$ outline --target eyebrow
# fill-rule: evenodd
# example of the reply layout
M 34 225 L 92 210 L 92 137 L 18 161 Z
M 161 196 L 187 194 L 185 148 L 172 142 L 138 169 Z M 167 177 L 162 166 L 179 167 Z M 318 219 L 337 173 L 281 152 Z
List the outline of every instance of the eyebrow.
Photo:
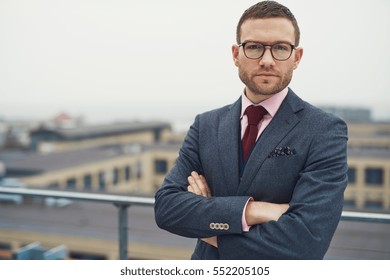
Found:
M 245 40 L 240 44 L 245 43 L 249 43 L 249 42 L 253 43 L 257 43 L 265 45 L 273 45 L 279 43 L 283 43 L 295 46 L 296 45 L 292 43 L 287 41 L 280 40 L 280 41 L 278 40 L 271 43 L 272 42 L 263 42 L 255 40 Z

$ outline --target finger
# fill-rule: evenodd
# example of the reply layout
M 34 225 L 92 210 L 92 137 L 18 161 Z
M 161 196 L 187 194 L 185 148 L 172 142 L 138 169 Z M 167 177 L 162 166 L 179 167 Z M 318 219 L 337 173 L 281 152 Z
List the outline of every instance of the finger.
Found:
M 203 193 L 203 191 L 202 189 L 204 188 L 199 175 L 196 171 L 192 171 L 190 176 L 188 178 L 189 183 L 195 188 L 198 188 L 201 193 Z
M 195 172 L 194 174 L 197 185 L 198 185 L 202 192 L 203 196 L 207 197 L 211 197 L 211 193 L 210 188 L 209 188 L 206 180 L 204 176 L 202 175 L 200 175 Z
M 198 195 L 202 195 L 202 191 L 200 187 L 198 185 L 195 179 L 191 176 L 189 176 L 188 179 L 189 184 L 190 184 L 192 192 L 191 190 L 191 192 Z
M 199 189 L 195 187 L 194 187 L 191 185 L 189 185 L 187 189 L 188 189 L 188 191 L 192 193 L 197 195 L 201 195 L 201 193 Z
M 192 170 L 191 175 L 194 179 L 199 178 L 199 174 L 195 171 L 193 171 Z
M 207 197 L 211 197 L 211 192 L 206 180 L 204 176 L 202 175 L 200 175 L 201 180 L 204 186 L 206 187 Z
M 207 182 L 206 185 L 204 184 L 200 176 L 197 172 L 192 172 L 191 174 L 192 176 L 195 180 L 196 184 L 199 188 L 201 192 L 201 195 L 205 197 L 209 197 L 208 192 Z
M 206 180 L 204 176 L 203 175 L 199 175 L 199 177 L 202 182 L 204 186 L 208 188 L 208 185 Z
M 217 239 L 217 238 L 215 235 L 214 237 L 206 238 L 202 238 L 201 240 L 209 244 L 210 245 L 214 246 L 214 247 L 218 248 Z
M 193 187 L 191 188 L 198 189 L 199 189 L 199 187 L 196 182 L 194 178 L 191 176 L 190 175 L 187 179 L 189 184 Z

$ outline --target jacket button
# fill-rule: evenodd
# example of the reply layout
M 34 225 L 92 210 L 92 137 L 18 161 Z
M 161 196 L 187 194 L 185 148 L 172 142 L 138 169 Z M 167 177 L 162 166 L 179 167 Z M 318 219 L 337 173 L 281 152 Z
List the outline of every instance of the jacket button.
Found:
M 215 229 L 216 228 L 216 224 L 214 223 L 210 223 L 209 227 L 211 228 L 209 229 Z
M 227 223 L 223 224 L 223 229 L 225 230 L 229 230 L 229 224 L 225 224 Z

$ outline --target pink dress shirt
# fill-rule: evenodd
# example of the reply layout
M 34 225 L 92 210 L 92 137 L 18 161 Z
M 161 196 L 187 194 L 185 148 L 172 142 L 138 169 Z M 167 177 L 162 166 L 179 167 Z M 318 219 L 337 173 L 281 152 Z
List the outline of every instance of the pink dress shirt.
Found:
M 261 134 L 271 121 L 277 112 L 283 101 L 287 95 L 288 91 L 287 87 L 280 92 L 275 94 L 274 95 L 258 104 L 253 104 L 246 96 L 245 91 L 242 95 L 241 120 L 241 140 L 243 137 L 248 124 L 247 116 L 244 113 L 247 107 L 251 105 L 259 106 L 263 106 L 268 112 L 260 122 L 258 126 L 259 130 L 257 137 L 257 140 Z M 249 201 L 254 199 L 250 198 L 247 202 L 244 208 L 242 216 L 242 228 L 244 232 L 249 231 L 250 227 L 246 222 L 245 215 L 246 207 Z

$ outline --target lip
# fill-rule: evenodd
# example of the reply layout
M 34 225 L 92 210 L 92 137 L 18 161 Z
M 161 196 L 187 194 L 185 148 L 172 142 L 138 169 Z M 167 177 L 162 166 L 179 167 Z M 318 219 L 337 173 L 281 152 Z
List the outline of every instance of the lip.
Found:
M 261 73 L 256 76 L 270 77 L 274 77 L 278 76 L 272 73 Z

